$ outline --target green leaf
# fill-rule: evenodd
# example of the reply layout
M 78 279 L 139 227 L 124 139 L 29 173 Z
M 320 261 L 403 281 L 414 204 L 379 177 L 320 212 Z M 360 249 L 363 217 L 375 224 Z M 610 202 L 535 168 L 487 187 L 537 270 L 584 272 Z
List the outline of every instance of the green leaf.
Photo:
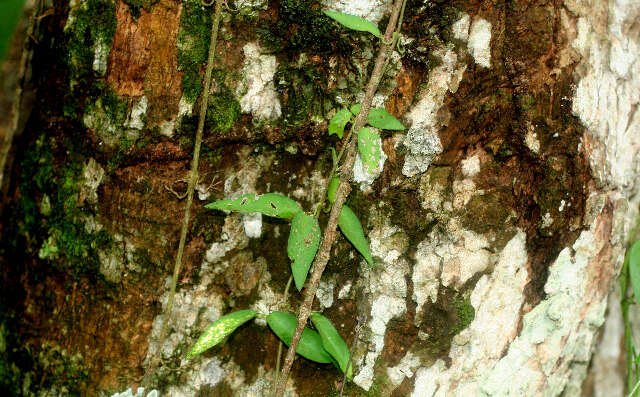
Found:
M 324 349 L 331 354 L 338 364 L 340 370 L 344 373 L 346 370 L 349 363 L 349 350 L 347 344 L 330 321 L 325 317 L 318 313 L 314 313 L 309 316 L 320 335 Z M 348 378 L 352 379 L 352 368 L 350 365 L 349 368 Z
M 342 109 L 335 114 L 329 123 L 328 131 L 329 135 L 336 134 L 341 139 L 343 138 L 344 130 L 345 126 L 350 120 L 352 116 L 351 112 L 347 109 Z
M 344 205 L 341 211 L 338 224 L 342 232 L 345 236 L 363 256 L 370 265 L 374 267 L 374 264 L 368 243 L 364 235 L 364 232 L 360 222 L 355 214 L 348 206 Z
M 640 240 L 637 240 L 631 247 L 629 251 L 629 269 L 630 279 L 634 295 L 635 300 L 640 303 Z
M 288 243 L 287 252 L 289 257 L 293 262 L 291 266 L 296 288 L 300 291 L 304 285 L 309 269 L 316 254 L 321 239 L 320 227 L 317 219 L 302 212 L 300 212 L 293 217 Z
M 338 176 L 333 176 L 329 184 L 327 192 L 327 196 L 330 203 L 333 203 L 335 198 L 335 194 L 339 185 L 340 179 Z
M 222 341 L 240 326 L 256 316 L 256 312 L 252 310 L 239 310 L 223 316 L 209 326 L 199 338 L 189 353 L 187 354 L 186 359 L 189 359 L 199 354 L 216 345 Z
M 320 363 L 332 363 L 332 358 L 322 345 L 322 341 L 320 335 L 315 331 L 305 327 L 302 333 L 301 338 L 295 352 L 308 359 Z M 275 311 L 267 316 L 266 320 L 270 327 L 279 338 L 289 347 L 290 344 L 297 325 L 297 318 L 291 314 L 279 311 Z
M 388 112 L 383 108 L 371 108 L 367 117 L 367 124 L 368 124 L 376 128 L 390 130 L 403 130 L 405 129 L 404 125 Z M 351 106 L 349 110 L 355 116 L 357 116 L 361 109 L 361 104 L 356 104 Z
M 367 123 L 372 126 L 376 128 L 388 130 L 404 130 L 405 128 L 403 124 L 399 121 L 392 115 L 383 108 L 372 108 L 369 112 L 367 119 Z
M 278 194 L 270 193 L 261 195 L 251 194 L 244 195 L 236 199 L 228 199 L 216 201 L 205 205 L 205 208 L 223 210 L 245 212 L 259 212 L 265 215 L 275 217 L 288 219 L 292 218 L 298 213 L 302 211 L 300 207 L 296 202 L 289 198 Z
M 380 139 L 379 134 L 373 129 L 365 127 L 358 130 L 358 149 L 363 165 L 364 170 L 371 175 L 375 174 L 379 166 L 380 156 L 381 156 L 379 143 Z
M 377 26 L 371 22 L 363 18 L 354 15 L 336 12 L 334 11 L 324 11 L 325 15 L 326 15 L 335 20 L 344 26 L 353 30 L 371 32 L 375 37 L 381 38 L 381 33 Z

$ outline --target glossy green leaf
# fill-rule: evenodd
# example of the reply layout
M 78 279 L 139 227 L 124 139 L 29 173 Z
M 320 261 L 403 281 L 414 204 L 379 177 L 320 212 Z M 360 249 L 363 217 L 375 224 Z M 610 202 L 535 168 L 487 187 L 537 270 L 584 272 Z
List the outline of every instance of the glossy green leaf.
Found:
M 328 199 L 330 203 L 333 203 L 335 198 L 335 194 L 339 185 L 340 179 L 338 176 L 334 176 L 331 180 L 328 187 L 327 194 Z
M 354 15 L 348 14 L 332 11 L 324 11 L 325 15 L 326 15 L 335 20 L 344 26 L 353 30 L 371 32 L 375 37 L 381 38 L 381 33 L 377 26 L 371 22 L 363 18 Z
M 629 262 L 628 262 L 630 278 L 635 300 L 640 303 L 640 240 L 637 240 L 631 247 L 629 251 Z
M 355 247 L 371 266 L 374 266 L 374 264 L 368 243 L 364 235 L 364 232 L 360 222 L 355 214 L 348 206 L 344 205 L 341 211 L 338 224 L 343 234 Z
M 348 367 L 350 354 L 347 344 L 330 321 L 325 317 L 318 313 L 312 313 L 310 318 L 319 334 L 321 338 L 324 349 L 331 354 L 333 358 L 337 361 L 340 370 L 344 373 Z M 350 365 L 349 368 L 348 378 L 352 378 L 352 368 Z
M 342 109 L 335 114 L 329 123 L 328 131 L 329 135 L 336 134 L 342 140 L 344 133 L 344 129 L 346 125 L 350 120 L 352 116 L 351 112 L 347 109 Z
M 292 218 L 298 213 L 302 211 L 300 207 L 296 202 L 289 198 L 275 193 L 261 194 L 263 195 L 251 194 L 244 195 L 236 199 L 226 199 L 207 204 L 204 208 L 223 210 L 245 212 L 259 212 L 265 215 L 275 217 L 288 219 Z
M 388 130 L 404 130 L 405 128 L 403 124 L 387 111 L 383 108 L 372 108 L 369 112 L 367 119 L 367 123 L 372 126 L 376 128 Z
M 378 169 L 380 160 L 381 152 L 379 143 L 380 139 L 379 135 L 375 129 L 365 127 L 358 130 L 358 150 L 363 164 L 363 168 L 367 173 L 371 175 L 375 174 Z
M 240 326 L 256 316 L 256 312 L 252 310 L 239 310 L 223 316 L 209 326 L 196 342 L 186 358 L 189 359 L 201 353 L 223 341 L 226 337 L 232 333 Z
M 301 338 L 295 352 L 310 360 L 320 363 L 329 363 L 333 362 L 332 358 L 326 350 L 324 349 L 320 335 L 315 331 L 305 327 L 302 333 Z M 267 316 L 266 320 L 273 332 L 289 347 L 290 344 L 297 325 L 297 318 L 291 314 L 279 311 L 275 311 Z
M 317 219 L 302 212 L 300 212 L 293 217 L 288 243 L 287 250 L 289 258 L 293 261 L 291 266 L 296 288 L 300 291 L 304 284 L 310 267 L 316 254 L 321 239 L 320 227 Z

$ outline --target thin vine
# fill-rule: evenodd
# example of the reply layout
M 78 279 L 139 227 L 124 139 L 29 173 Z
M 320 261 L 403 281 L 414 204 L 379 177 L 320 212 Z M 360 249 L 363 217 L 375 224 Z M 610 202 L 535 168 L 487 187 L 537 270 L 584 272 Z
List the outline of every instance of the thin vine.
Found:
M 162 347 L 167 336 L 167 329 L 173 306 L 178 277 L 180 272 L 186 239 L 189 226 L 191 209 L 195 187 L 198 180 L 198 170 L 200 150 L 202 142 L 203 133 L 209 99 L 213 66 L 215 55 L 215 51 L 223 2 L 222 0 L 215 0 L 215 8 L 213 21 L 211 31 L 211 36 L 205 75 L 205 81 L 199 114 L 199 120 L 195 138 L 195 142 L 191 166 L 189 173 L 185 209 L 181 231 L 179 245 L 175 261 L 171 282 L 168 299 L 161 328 L 159 340 L 159 348 L 156 357 L 151 361 L 149 376 L 153 374 L 158 364 L 161 360 Z M 212 5 L 213 1 L 208 3 L 203 0 L 202 2 L 204 6 Z M 146 381 L 150 382 L 151 378 Z

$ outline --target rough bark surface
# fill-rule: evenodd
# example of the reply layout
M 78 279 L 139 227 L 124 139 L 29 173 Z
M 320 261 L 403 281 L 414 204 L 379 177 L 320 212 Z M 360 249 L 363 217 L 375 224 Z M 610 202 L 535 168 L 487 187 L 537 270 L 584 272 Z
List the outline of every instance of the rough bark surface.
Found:
M 327 136 L 327 121 L 338 109 L 360 101 L 379 43 L 365 35 L 345 32 L 321 14 L 324 9 L 353 13 L 385 26 L 390 1 L 233 1 L 222 21 L 193 215 L 166 342 L 158 345 L 171 267 L 178 241 L 192 142 L 213 10 L 194 0 L 125 1 L 101 0 L 48 2 L 32 43 L 35 110 L 13 144 L 14 162 L 2 173 L 9 199 L 2 212 L 1 284 L 6 292 L 0 301 L 0 385 L 13 395 L 109 395 L 138 385 L 152 355 L 160 354 L 164 361 L 152 384 L 165 396 L 263 396 L 274 380 L 278 341 L 260 317 L 238 330 L 225 343 L 190 361 L 183 358 L 200 333 L 213 321 L 232 310 L 251 308 L 265 314 L 280 307 L 291 266 L 286 254 L 288 223 L 254 214 L 228 214 L 203 209 L 204 204 L 219 198 L 267 192 L 286 194 L 310 211 L 320 198 L 331 164 L 330 146 L 342 146 L 336 136 Z M 394 51 L 374 101 L 404 122 L 407 132 L 381 132 L 382 159 L 379 175 L 365 175 L 356 158 L 353 190 L 347 201 L 362 221 L 377 266 L 370 268 L 345 239 L 339 237 L 315 298 L 314 310 L 323 311 L 353 348 L 354 377 L 346 396 L 530 396 L 622 395 L 619 313 L 608 297 L 618 273 L 629 228 L 637 216 L 640 176 L 640 7 L 632 1 L 415 1 L 407 1 L 400 50 Z M 338 392 L 342 376 L 337 369 L 296 358 L 286 395 L 325 396 Z M 285 305 L 296 311 L 303 295 L 292 292 Z M 353 337 L 358 320 L 363 324 L 357 341 Z M 614 319 L 603 327 L 606 312 Z

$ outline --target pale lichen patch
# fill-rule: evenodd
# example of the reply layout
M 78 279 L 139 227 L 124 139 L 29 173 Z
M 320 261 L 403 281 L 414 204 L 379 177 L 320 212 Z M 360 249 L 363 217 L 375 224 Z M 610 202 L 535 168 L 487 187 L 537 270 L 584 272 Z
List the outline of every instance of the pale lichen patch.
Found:
M 407 152 L 402 172 L 406 176 L 412 176 L 426 171 L 433 160 L 443 149 L 438 133 L 440 128 L 448 123 L 449 113 L 440 111 L 447 93 L 456 91 L 466 65 L 458 66 L 457 61 L 457 56 L 451 48 L 437 49 L 434 54 L 442 60 L 442 64 L 432 70 L 429 74 L 427 86 L 418 94 L 419 101 L 412 108 L 407 117 L 411 123 L 404 142 Z
M 238 94 L 241 95 L 240 102 L 242 112 L 247 113 L 251 113 L 255 119 L 259 121 L 266 120 L 273 120 L 279 118 L 282 114 L 280 101 L 273 82 L 277 67 L 276 57 L 272 55 L 262 55 L 260 47 L 257 43 L 247 43 L 243 48 L 245 57 L 245 61 L 242 73 L 243 79 L 241 83 L 238 87 Z
M 471 27 L 468 39 L 468 47 L 476 63 L 483 67 L 489 68 L 491 65 L 491 50 L 490 46 L 491 42 L 491 23 L 483 18 L 475 18 L 471 26 Z

